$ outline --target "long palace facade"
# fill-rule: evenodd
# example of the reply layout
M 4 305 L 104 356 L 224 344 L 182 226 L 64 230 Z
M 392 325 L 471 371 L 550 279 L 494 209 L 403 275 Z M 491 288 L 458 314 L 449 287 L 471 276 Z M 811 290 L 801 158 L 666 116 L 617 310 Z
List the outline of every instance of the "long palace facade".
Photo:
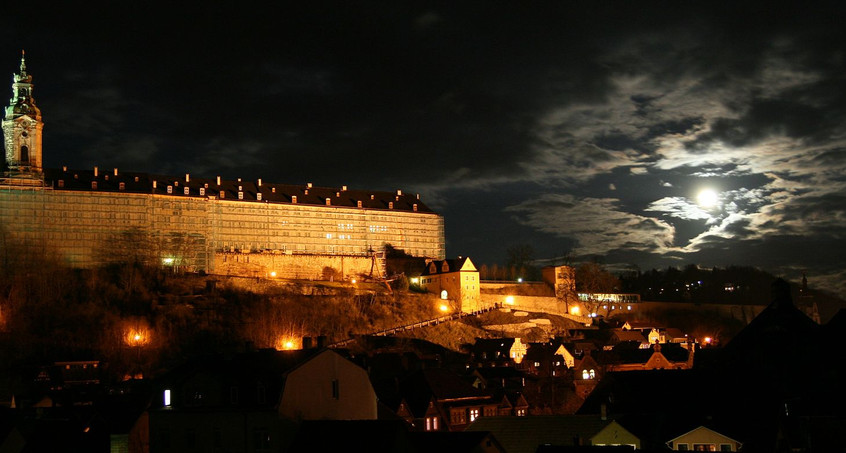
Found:
M 0 231 L 3 241 L 59 257 L 73 267 L 93 267 L 115 259 L 136 258 L 206 272 L 314 278 L 327 267 L 346 275 L 373 269 L 374 258 L 383 253 L 387 244 L 413 256 L 444 260 L 445 250 L 443 217 L 429 209 L 417 195 L 391 192 L 266 183 L 259 179 L 254 181 L 200 178 L 187 174 L 178 177 L 93 168 L 88 170 L 46 169 L 42 167 L 42 118 L 32 96 L 32 81 L 22 57 L 19 74 L 14 74 L 13 95 L 2 122 L 7 165 L 0 183 Z

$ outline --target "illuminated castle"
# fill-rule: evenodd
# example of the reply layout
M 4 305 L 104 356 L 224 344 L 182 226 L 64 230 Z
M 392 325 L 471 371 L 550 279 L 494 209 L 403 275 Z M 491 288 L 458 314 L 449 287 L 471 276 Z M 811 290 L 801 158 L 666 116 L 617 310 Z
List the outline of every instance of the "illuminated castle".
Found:
M 91 267 L 117 259 L 135 258 L 151 264 L 173 265 L 188 270 L 240 275 L 303 278 L 320 278 L 329 267 L 336 278 L 379 269 L 386 244 L 418 258 L 445 259 L 443 217 L 429 209 L 416 195 L 351 189 L 265 183 L 260 179 L 253 181 L 195 177 L 187 173 L 179 177 L 98 169 L 80 170 L 43 168 L 42 151 L 43 121 L 32 95 L 33 85 L 22 55 L 19 73 L 14 75 L 12 87 L 13 95 L 2 122 L 7 165 L 0 182 L 0 234 L 5 244 L 13 243 L 59 257 L 73 267 Z

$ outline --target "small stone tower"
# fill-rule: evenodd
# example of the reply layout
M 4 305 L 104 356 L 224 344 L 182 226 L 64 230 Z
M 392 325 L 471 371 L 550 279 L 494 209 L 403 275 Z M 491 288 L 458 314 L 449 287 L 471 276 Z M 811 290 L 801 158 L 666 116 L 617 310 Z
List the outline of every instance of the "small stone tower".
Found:
M 6 161 L 6 165 L 9 176 L 23 176 L 40 177 L 42 170 L 42 134 L 43 126 L 40 110 L 36 106 L 32 94 L 33 89 L 32 78 L 26 71 L 25 54 L 22 52 L 19 74 L 14 74 L 12 88 L 13 94 L 2 121 Z

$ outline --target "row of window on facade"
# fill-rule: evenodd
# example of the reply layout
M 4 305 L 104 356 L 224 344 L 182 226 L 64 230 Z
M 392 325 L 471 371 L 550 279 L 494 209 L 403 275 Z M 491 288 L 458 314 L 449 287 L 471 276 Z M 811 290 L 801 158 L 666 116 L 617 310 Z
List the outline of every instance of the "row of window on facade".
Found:
M 98 190 L 98 181 L 91 181 L 91 190 Z M 166 189 L 167 194 L 174 194 L 174 186 L 168 185 Z M 237 200 L 244 200 L 244 192 L 239 190 L 237 193 Z M 122 191 L 126 190 L 125 182 L 119 182 L 118 190 Z M 298 204 L 298 196 L 292 194 L 291 199 L 291 203 Z M 190 195 L 190 187 L 183 187 L 183 195 Z M 206 196 L 206 188 L 199 188 L 199 196 Z M 219 191 L 219 199 L 226 199 L 226 191 Z M 256 192 L 256 201 L 262 201 L 262 192 Z M 65 188 L 64 180 L 58 180 L 58 188 Z M 332 205 L 331 198 L 326 197 L 325 200 L 325 205 L 330 206 Z M 412 203 L 412 211 L 417 212 L 418 210 L 418 203 Z M 363 208 L 363 200 L 357 200 L 357 208 Z M 394 202 L 392 201 L 388 203 L 388 209 L 394 209 Z M 157 188 L 157 183 L 153 180 L 153 189 Z M 275 188 L 273 188 L 273 192 L 275 192 Z

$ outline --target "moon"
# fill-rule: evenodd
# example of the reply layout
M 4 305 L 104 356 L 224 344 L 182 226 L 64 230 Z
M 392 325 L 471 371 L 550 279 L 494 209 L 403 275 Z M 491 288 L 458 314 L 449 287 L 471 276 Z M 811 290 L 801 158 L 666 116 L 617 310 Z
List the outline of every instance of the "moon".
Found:
M 712 189 L 703 189 L 698 193 L 697 198 L 697 203 L 701 206 L 705 208 L 711 208 L 717 205 L 719 198 L 717 192 Z

